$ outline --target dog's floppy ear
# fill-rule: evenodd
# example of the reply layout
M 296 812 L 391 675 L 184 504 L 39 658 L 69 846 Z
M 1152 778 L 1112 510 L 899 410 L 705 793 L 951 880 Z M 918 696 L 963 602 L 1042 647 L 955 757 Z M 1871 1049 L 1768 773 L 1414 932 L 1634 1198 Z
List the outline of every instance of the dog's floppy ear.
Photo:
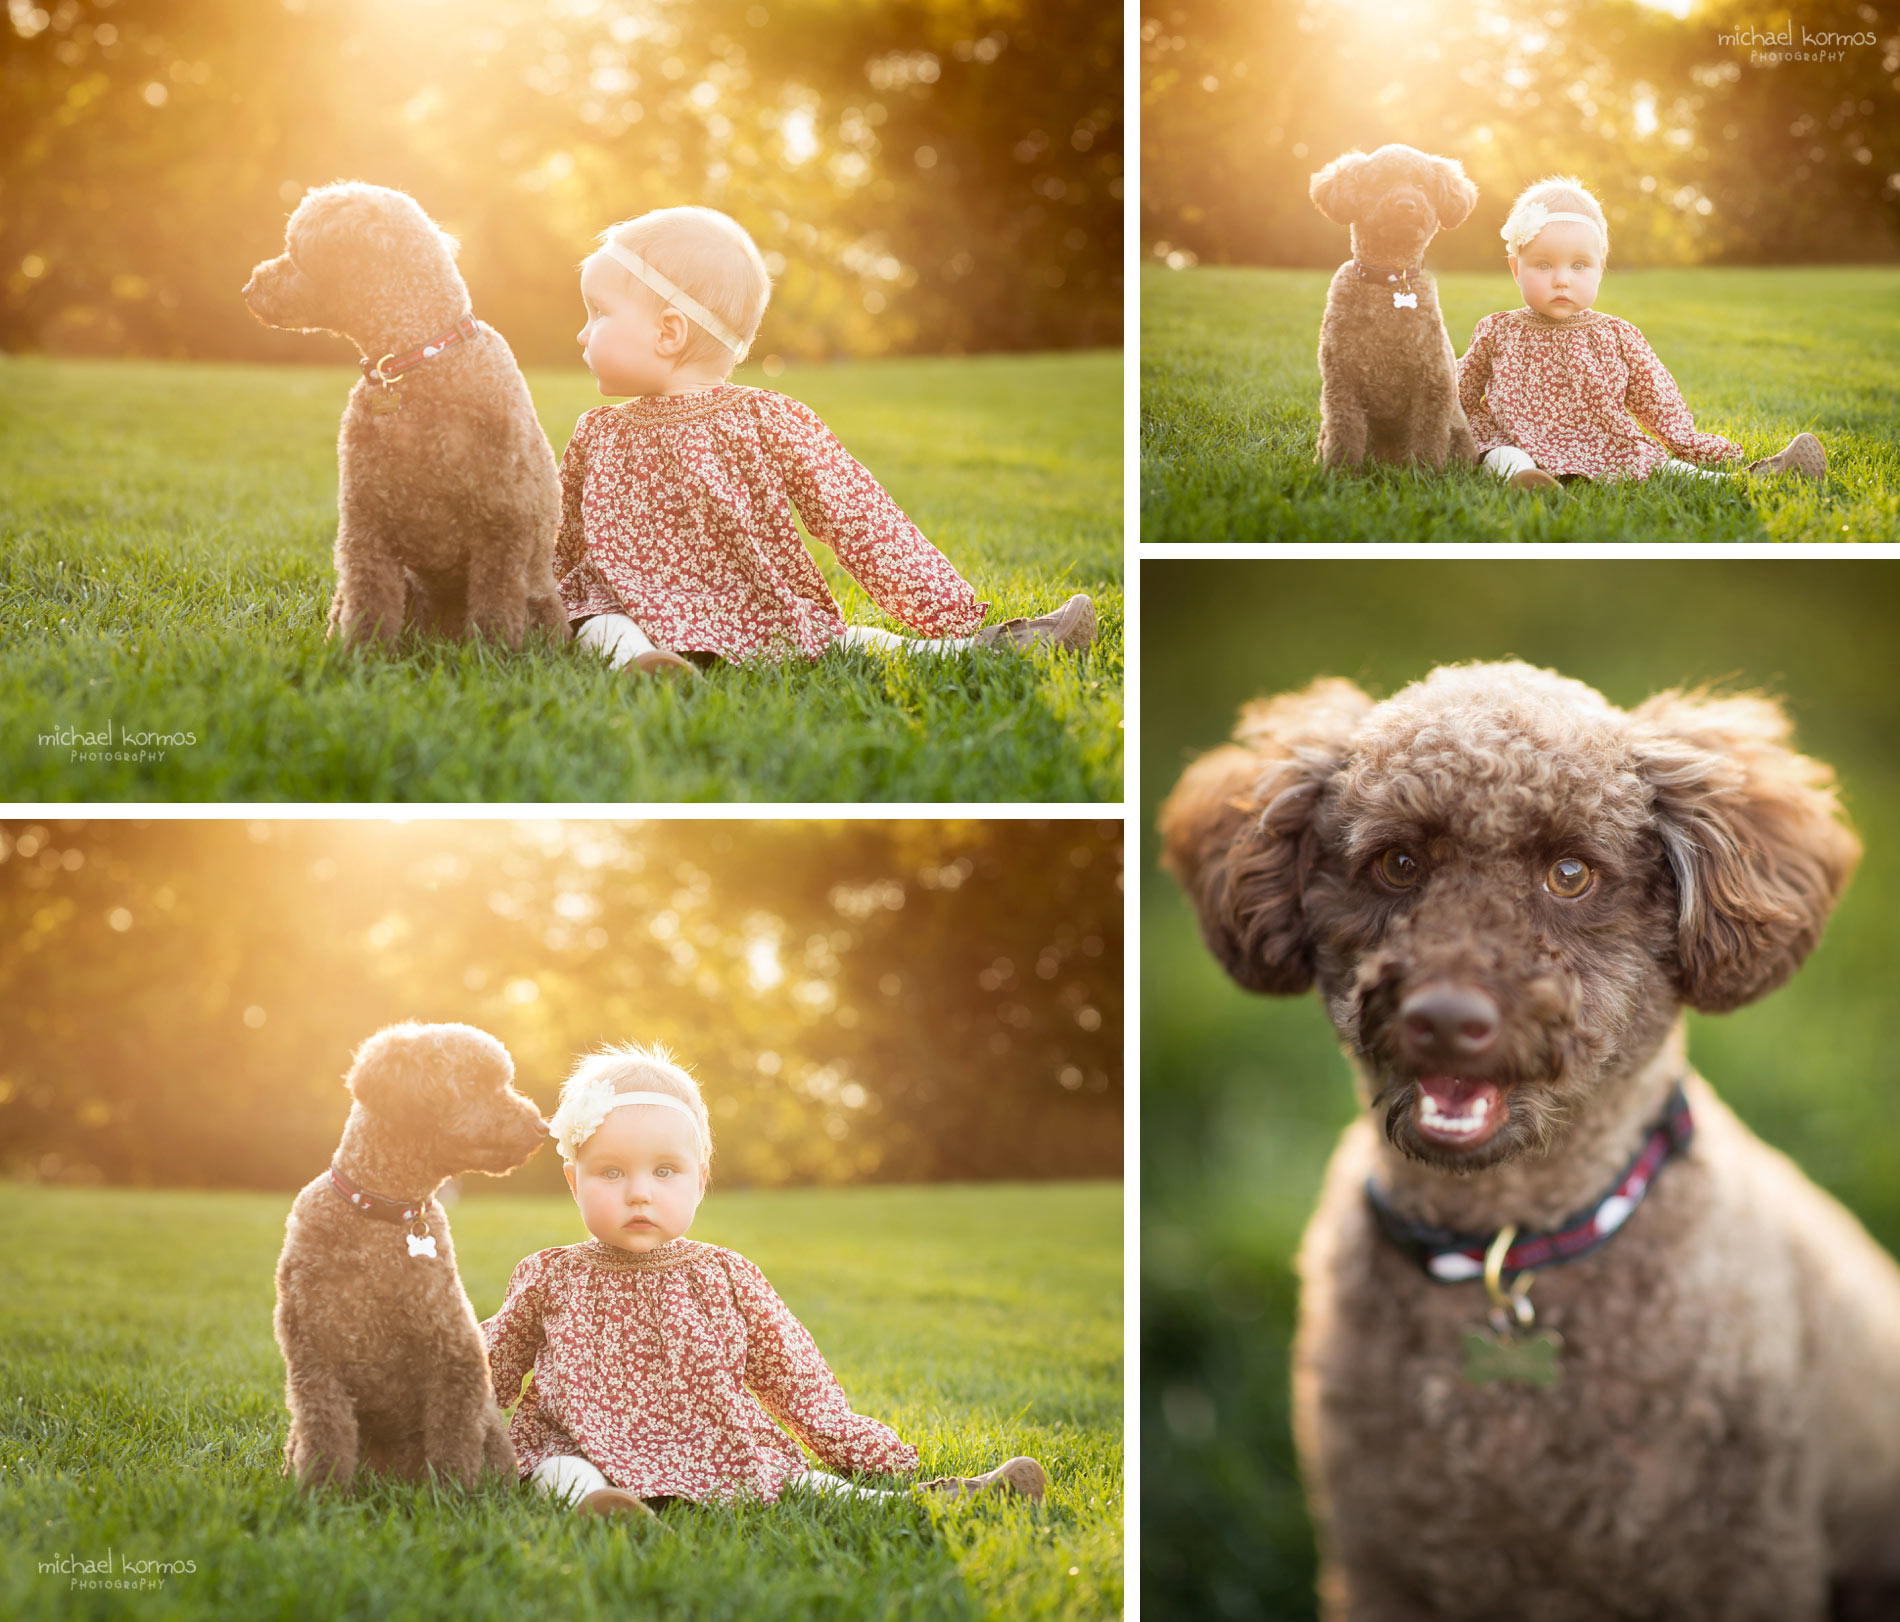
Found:
M 354 1098 L 373 1116 L 407 1126 L 424 1124 L 430 1116 L 431 1060 L 435 1045 L 428 1040 L 428 1028 L 414 1023 L 406 1023 L 384 1028 L 364 1041 L 356 1052 L 346 1083 Z
M 1433 160 L 1435 209 L 1441 229 L 1450 230 L 1462 225 L 1474 209 L 1479 195 L 1478 188 L 1465 174 L 1460 163 L 1455 160 L 1434 156 Z
M 1789 723 L 1779 707 L 1766 698 L 1672 691 L 1660 694 L 1631 713 L 1638 733 L 1638 770 L 1652 787 L 1653 813 L 1678 891 L 1678 988 L 1685 1003 L 1707 1012 L 1722 1012 L 1752 1002 L 1785 982 L 1812 950 L 1859 857 L 1861 844 L 1843 820 L 1829 767 L 1796 753 L 1788 744 Z
M 1343 759 L 1348 740 L 1373 701 L 1347 680 L 1321 679 L 1302 692 L 1254 703 L 1243 710 L 1235 744 L 1215 750 L 1190 767 L 1160 811 L 1165 863 L 1196 905 L 1206 943 L 1236 981 L 1250 990 L 1279 995 L 1303 993 L 1314 981 L 1313 947 L 1300 892 L 1312 856 L 1311 818 L 1324 785 Z
M 1357 186 L 1370 159 L 1355 150 L 1337 158 L 1311 177 L 1310 199 L 1323 215 L 1337 224 L 1350 225 L 1358 218 L 1363 206 Z

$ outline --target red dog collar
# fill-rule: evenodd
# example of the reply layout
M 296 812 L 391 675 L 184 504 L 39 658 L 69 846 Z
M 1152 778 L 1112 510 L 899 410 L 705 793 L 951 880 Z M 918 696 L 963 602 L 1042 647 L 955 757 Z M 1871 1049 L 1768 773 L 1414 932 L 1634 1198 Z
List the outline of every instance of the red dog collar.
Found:
M 462 318 L 452 329 L 403 355 L 387 354 L 373 364 L 366 356 L 359 363 L 366 378 L 373 384 L 386 390 L 408 370 L 439 355 L 454 344 L 472 339 L 482 331 L 482 324 L 470 314 Z
M 1661 1120 L 1653 1127 L 1633 1160 L 1604 1196 L 1551 1233 L 1519 1235 L 1504 1253 L 1502 1272 L 1507 1281 L 1518 1274 L 1578 1259 L 1606 1243 L 1640 1204 L 1656 1175 L 1670 1159 L 1686 1150 L 1693 1138 L 1694 1124 L 1681 1081 L 1677 1080 Z M 1458 1283 L 1484 1278 L 1486 1253 L 1495 1237 L 1461 1234 L 1416 1223 L 1399 1214 L 1370 1178 L 1364 1190 L 1385 1236 L 1437 1283 Z
M 423 1214 L 430 1202 L 429 1195 L 413 1200 L 396 1199 L 356 1188 L 343 1177 L 332 1162 L 328 1174 L 335 1190 L 358 1211 L 377 1220 L 398 1223 L 418 1223 L 423 1221 Z

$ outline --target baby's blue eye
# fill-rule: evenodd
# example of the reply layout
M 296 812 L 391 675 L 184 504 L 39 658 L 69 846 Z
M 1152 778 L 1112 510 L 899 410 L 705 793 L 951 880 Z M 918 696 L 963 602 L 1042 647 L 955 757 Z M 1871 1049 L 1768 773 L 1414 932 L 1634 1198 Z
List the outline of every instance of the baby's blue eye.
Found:
M 674 1173 L 674 1168 L 667 1166 L 661 1166 L 656 1168 L 655 1173 L 656 1178 L 666 1178 L 671 1177 Z
M 601 1174 L 605 1180 L 612 1180 L 621 1176 L 617 1168 L 610 1168 Z

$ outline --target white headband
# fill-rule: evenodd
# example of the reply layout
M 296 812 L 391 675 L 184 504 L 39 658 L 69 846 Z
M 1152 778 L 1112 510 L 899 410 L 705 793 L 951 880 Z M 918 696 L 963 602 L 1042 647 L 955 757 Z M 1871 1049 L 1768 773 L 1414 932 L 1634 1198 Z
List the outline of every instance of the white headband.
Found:
M 608 1113 L 624 1105 L 651 1105 L 675 1109 L 687 1115 L 698 1132 L 701 1128 L 698 1116 L 686 1102 L 671 1094 L 646 1091 L 615 1094 L 608 1082 L 600 1081 L 567 1094 L 549 1123 L 564 1161 L 576 1160 L 579 1147 L 599 1128 Z
M 1575 212 L 1547 210 L 1542 204 L 1529 203 L 1514 211 L 1499 232 L 1509 251 L 1514 254 L 1536 238 L 1546 224 L 1553 222 L 1573 222 L 1588 225 L 1602 237 L 1602 227 L 1590 216 Z
M 736 357 L 744 351 L 746 344 L 723 320 L 638 255 L 611 238 L 602 243 L 601 250 L 733 352 Z

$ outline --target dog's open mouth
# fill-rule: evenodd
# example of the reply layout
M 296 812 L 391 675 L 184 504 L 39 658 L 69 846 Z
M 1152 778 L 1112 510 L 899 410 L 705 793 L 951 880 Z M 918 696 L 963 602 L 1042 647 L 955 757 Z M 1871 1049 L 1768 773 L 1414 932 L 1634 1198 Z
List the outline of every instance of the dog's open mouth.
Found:
M 1417 1100 L 1412 1115 L 1413 1128 L 1422 1139 L 1436 1146 L 1448 1148 L 1472 1147 L 1487 1141 L 1497 1133 L 1509 1115 L 1499 1083 L 1448 1075 L 1429 1075 L 1416 1080 Z

